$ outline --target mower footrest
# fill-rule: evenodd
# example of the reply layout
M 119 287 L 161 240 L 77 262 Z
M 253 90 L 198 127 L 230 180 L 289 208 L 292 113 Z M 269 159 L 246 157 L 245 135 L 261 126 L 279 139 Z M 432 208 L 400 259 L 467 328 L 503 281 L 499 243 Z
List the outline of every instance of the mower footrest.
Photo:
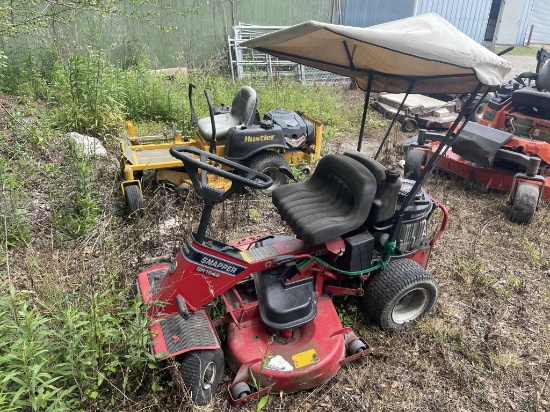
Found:
M 151 324 L 150 329 L 154 335 L 153 342 L 154 340 L 153 350 L 155 354 L 163 353 L 167 353 L 166 358 L 191 350 L 202 349 L 215 349 L 220 347 L 218 339 L 208 314 L 204 309 L 200 309 L 195 312 L 189 314 L 189 318 L 185 321 L 178 313 L 161 319 Z
M 467 160 L 477 164 L 483 167 L 492 167 L 494 162 L 495 156 L 501 147 L 512 138 L 512 134 L 475 123 L 468 122 L 461 133 L 456 138 L 452 145 L 452 151 Z

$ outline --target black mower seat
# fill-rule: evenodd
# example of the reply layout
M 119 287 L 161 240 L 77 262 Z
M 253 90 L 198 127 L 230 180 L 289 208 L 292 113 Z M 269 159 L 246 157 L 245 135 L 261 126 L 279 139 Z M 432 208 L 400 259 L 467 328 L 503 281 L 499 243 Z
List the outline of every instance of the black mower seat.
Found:
M 548 59 L 541 68 L 535 80 L 535 83 L 538 90 L 541 91 L 543 90 L 550 91 L 550 65 L 548 61 Z
M 535 107 L 538 112 L 550 112 L 550 93 L 546 92 L 539 91 L 534 88 L 528 87 L 524 87 L 513 92 L 512 97 L 512 106 L 517 110 L 522 111 L 522 109 L 526 109 L 531 112 Z
M 377 188 L 376 179 L 368 169 L 352 158 L 339 154 L 332 154 L 322 158 L 318 164 L 312 176 L 304 182 L 285 185 L 273 190 L 272 200 L 285 222 L 291 227 L 298 238 L 302 239 L 307 246 L 316 246 L 343 235 L 361 226 L 366 220 L 369 214 Z
M 352 158 L 360 163 L 368 169 L 372 173 L 376 180 L 377 184 L 377 188 L 370 214 L 367 220 L 368 225 L 372 225 L 389 220 L 394 216 L 396 208 L 399 192 L 401 188 L 400 170 L 394 168 L 387 169 L 375 160 L 363 153 L 356 151 L 348 151 L 343 154 Z
M 535 74 L 535 82 L 536 88 L 526 87 L 514 91 L 512 95 L 512 106 L 517 110 L 522 111 L 522 109 L 527 110 L 527 112 L 550 112 L 550 85 L 550 65 L 547 60 L 538 73 Z
M 243 86 L 237 92 L 231 106 L 231 112 L 219 114 L 214 116 L 216 131 L 216 140 L 220 140 L 224 139 L 228 131 L 231 127 L 242 126 L 248 126 L 253 124 L 255 116 L 257 103 L 257 95 L 255 90 L 248 86 Z M 212 127 L 210 117 L 199 119 L 197 124 L 200 132 L 207 140 L 212 140 Z

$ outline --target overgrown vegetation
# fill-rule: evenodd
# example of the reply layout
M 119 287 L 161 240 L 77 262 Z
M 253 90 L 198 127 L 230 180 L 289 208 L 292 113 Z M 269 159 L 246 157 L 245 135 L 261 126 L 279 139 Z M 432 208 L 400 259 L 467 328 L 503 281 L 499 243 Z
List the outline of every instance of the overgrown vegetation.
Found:
M 0 87 L 5 93 L 0 102 L 5 115 L 0 125 L 0 183 L 1 187 L 0 262 L 5 270 L 0 292 L 0 410 L 37 410 L 122 409 L 132 410 L 136 406 L 150 408 L 158 401 L 154 391 L 171 386 L 161 379 L 166 373 L 156 374 L 156 364 L 147 349 L 147 325 L 140 304 L 126 298 L 126 291 L 145 257 L 154 258 L 157 253 L 171 254 L 171 246 L 166 251 L 166 237 L 177 236 L 178 241 L 199 216 L 200 206 L 192 195 L 182 209 L 169 209 L 180 224 L 172 234 L 159 222 L 128 222 L 124 219 L 118 184 L 117 141 L 125 119 L 136 119 L 138 129 L 143 125 L 159 132 L 173 122 L 189 134 L 187 86 L 191 80 L 198 89 L 209 88 L 215 104 L 229 104 L 240 84 L 233 84 L 223 76 L 198 70 L 189 77 L 167 78 L 151 73 L 145 60 L 125 70 L 110 65 L 101 53 L 89 52 L 71 57 L 66 61 L 57 60 L 47 53 L 39 53 L 20 60 L 10 58 L 8 66 L 1 68 Z M 302 111 L 325 121 L 328 133 L 348 130 L 356 125 L 356 113 L 341 110 L 340 88 L 323 86 L 305 87 L 288 80 L 255 84 L 261 113 L 279 106 Z M 248 218 L 259 223 L 267 199 L 250 197 L 244 200 L 237 198 L 220 208 L 223 224 L 213 228 L 222 239 L 243 234 L 238 210 L 256 210 Z M 70 131 L 94 135 L 105 143 L 111 154 L 106 160 L 82 154 L 65 134 Z M 157 206 L 164 212 L 158 217 L 166 218 L 166 196 L 160 187 L 147 184 L 147 175 L 144 180 L 152 214 Z M 195 107 L 201 117 L 208 113 L 203 93 L 196 92 Z
M 0 407 L 3 411 L 28 410 L 35 411 L 44 410 L 59 411 L 80 409 L 84 405 L 100 405 L 113 407 L 121 402 L 127 404 L 128 398 L 143 389 L 140 378 L 144 365 L 155 368 L 154 359 L 144 349 L 148 339 L 142 307 L 134 301 L 128 301 L 124 293 L 107 284 L 100 290 L 96 290 L 97 285 L 86 284 L 86 291 L 72 293 L 57 285 L 42 293 L 24 289 L 16 290 L 14 285 L 3 282 L 0 287 L 0 369 L 2 376 L 0 383 Z
M 11 94 L 0 95 L 0 263 L 3 275 L 0 285 L 0 410 L 56 410 L 157 411 L 193 409 L 187 396 L 170 378 L 170 369 L 154 362 L 147 348 L 145 309 L 125 294 L 138 272 L 161 260 L 166 261 L 197 222 L 202 203 L 194 193 L 181 202 L 146 173 L 143 180 L 148 212 L 147 219 L 129 222 L 123 217 L 118 175 L 117 142 L 124 118 L 136 119 L 138 129 L 157 133 L 174 123 L 189 133 L 188 82 L 196 83 L 195 107 L 200 117 L 208 115 L 202 89 L 209 88 L 214 104 L 229 104 L 241 83 L 232 83 L 228 78 L 204 69 L 170 79 L 151 73 L 145 59 L 124 70 L 109 64 L 101 53 L 89 52 L 62 61 L 46 50 L 30 57 L 10 58 L 0 74 L 0 89 Z M 352 297 L 337 300 L 341 319 L 376 348 L 373 355 L 363 362 L 349 365 L 333 379 L 311 392 L 265 398 L 248 407 L 265 410 L 432 410 L 542 411 L 548 408 L 548 362 L 550 358 L 548 334 L 549 239 L 543 228 L 550 224 L 547 202 L 542 205 L 530 227 L 512 224 L 496 206 L 505 202 L 505 194 L 465 192 L 459 182 L 439 178 L 429 186 L 430 193 L 450 207 L 450 226 L 432 255 L 430 269 L 440 284 L 442 294 L 433 314 L 413 330 L 391 336 L 370 325 Z M 260 113 L 278 107 L 306 112 L 324 123 L 325 152 L 343 152 L 355 142 L 364 95 L 341 87 L 301 86 L 286 79 L 270 83 L 251 83 L 258 92 Z M 267 198 L 248 194 L 230 199 L 214 211 L 211 236 L 226 240 L 264 232 L 284 232 Z M 76 151 L 64 134 L 70 130 L 93 134 L 102 139 L 110 155 L 104 159 L 87 157 Z M 367 144 L 381 139 L 375 130 L 386 122 L 374 114 L 369 120 Z M 231 410 L 222 386 L 209 410 Z M 398 158 L 403 134 L 395 131 L 390 137 L 391 157 Z

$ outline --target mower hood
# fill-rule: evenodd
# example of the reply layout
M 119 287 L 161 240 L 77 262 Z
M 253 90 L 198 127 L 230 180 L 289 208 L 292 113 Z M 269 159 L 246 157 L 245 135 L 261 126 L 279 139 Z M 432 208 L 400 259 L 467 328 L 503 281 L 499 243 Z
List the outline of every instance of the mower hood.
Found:
M 330 72 L 354 78 L 361 89 L 367 90 L 370 76 L 372 82 L 371 91 L 400 93 L 408 90 L 412 93 L 470 93 L 480 84 L 486 86 L 480 91 L 499 86 L 511 68 L 509 63 L 470 38 L 437 14 L 430 13 L 363 28 L 346 26 L 310 21 L 283 29 L 242 43 L 242 46 L 253 48 L 274 56 Z M 412 81 L 414 87 L 408 89 Z

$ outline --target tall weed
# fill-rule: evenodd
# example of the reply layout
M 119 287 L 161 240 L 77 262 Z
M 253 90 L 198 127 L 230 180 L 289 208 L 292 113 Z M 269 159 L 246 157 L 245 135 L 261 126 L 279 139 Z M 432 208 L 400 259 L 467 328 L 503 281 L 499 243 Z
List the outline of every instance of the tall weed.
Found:
M 5 410 L 51 410 L 59 411 L 79 409 L 91 404 L 98 406 L 113 404 L 116 393 L 119 398 L 121 393 L 128 402 L 135 389 L 130 386 L 140 382 L 139 376 L 154 359 L 146 350 L 147 338 L 147 324 L 138 301 L 129 306 L 123 293 L 107 282 L 107 286 L 99 293 L 92 290 L 70 293 L 59 290 L 50 290 L 58 299 L 45 298 L 29 291 L 17 291 L 13 285 L 0 284 L 0 357 L 0 409 Z
M 107 62 L 101 53 L 89 52 L 85 55 L 75 55 L 70 57 L 66 70 L 68 81 L 68 88 L 57 113 L 58 124 L 65 130 L 70 130 L 97 136 L 103 136 L 118 128 L 122 122 L 124 109 L 122 96 L 123 92 L 122 84 L 118 81 L 120 72 Z
M 66 155 L 61 163 L 49 171 L 52 180 L 49 194 L 52 213 L 52 220 L 57 232 L 62 240 L 65 234 L 72 238 L 80 238 L 85 236 L 95 229 L 102 211 L 99 195 L 99 175 L 101 171 L 96 164 L 97 160 L 78 152 L 66 138 Z

